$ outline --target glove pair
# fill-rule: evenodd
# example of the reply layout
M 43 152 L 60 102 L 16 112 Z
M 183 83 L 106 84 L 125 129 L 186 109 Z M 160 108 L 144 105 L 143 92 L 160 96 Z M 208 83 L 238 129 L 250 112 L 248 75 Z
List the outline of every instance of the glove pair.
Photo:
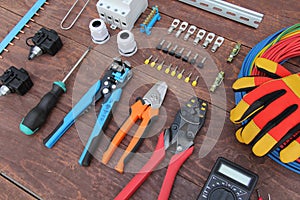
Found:
M 258 156 L 263 156 L 279 147 L 283 148 L 280 152 L 280 160 L 284 163 L 296 161 L 300 156 L 300 74 L 293 74 L 279 64 L 264 58 L 257 58 L 255 61 L 256 67 L 267 75 L 267 77 L 263 76 L 244 77 L 237 80 L 232 86 L 235 91 L 249 91 L 237 105 L 230 111 L 230 120 L 234 123 L 239 124 L 244 123 L 236 132 L 236 137 L 239 142 L 253 145 L 252 148 L 253 153 Z

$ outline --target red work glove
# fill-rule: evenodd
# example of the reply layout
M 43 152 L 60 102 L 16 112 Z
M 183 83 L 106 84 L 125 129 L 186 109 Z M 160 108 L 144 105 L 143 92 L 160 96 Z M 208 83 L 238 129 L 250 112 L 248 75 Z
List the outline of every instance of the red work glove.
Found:
M 257 59 L 256 64 L 258 68 L 263 70 L 268 75 L 270 75 L 275 78 L 285 76 L 287 77 L 275 79 L 265 77 L 246 77 L 239 79 L 234 83 L 233 88 L 236 90 L 245 90 L 253 89 L 252 91 L 245 95 L 235 108 L 231 110 L 230 117 L 231 121 L 237 124 L 239 124 L 247 120 L 247 123 L 237 130 L 236 135 L 238 141 L 248 144 L 251 143 L 253 144 L 252 150 L 255 155 L 259 156 L 263 156 L 278 147 L 289 139 L 294 136 L 280 153 L 280 158 L 282 162 L 286 163 L 294 161 L 298 159 L 300 155 L 300 85 L 300 74 L 288 75 L 291 73 L 283 67 L 271 61 L 264 59 Z

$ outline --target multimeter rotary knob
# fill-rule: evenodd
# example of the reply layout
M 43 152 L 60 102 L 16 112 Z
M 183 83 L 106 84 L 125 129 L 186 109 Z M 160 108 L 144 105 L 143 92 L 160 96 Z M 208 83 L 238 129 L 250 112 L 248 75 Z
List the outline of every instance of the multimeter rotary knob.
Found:
M 209 200 L 235 200 L 237 199 L 235 195 L 231 189 L 223 187 L 218 187 L 216 188 L 210 192 L 209 196 L 208 197 Z

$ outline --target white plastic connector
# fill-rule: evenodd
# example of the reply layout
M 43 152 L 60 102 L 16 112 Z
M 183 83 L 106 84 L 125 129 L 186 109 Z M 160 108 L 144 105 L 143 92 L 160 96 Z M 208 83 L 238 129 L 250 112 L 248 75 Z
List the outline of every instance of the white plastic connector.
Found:
M 134 55 L 137 51 L 137 45 L 135 40 L 134 37 L 133 33 L 127 30 L 122 30 L 124 31 L 119 32 L 117 37 L 117 41 L 119 52 L 122 56 L 130 57 L 130 56 Z
M 92 41 L 97 44 L 102 44 L 106 43 L 110 38 L 110 35 L 107 29 L 106 25 L 104 21 L 100 19 L 94 19 L 90 22 L 89 26 L 91 33 Z
M 119 28 L 123 30 L 130 30 L 133 28 L 134 24 L 139 17 L 146 9 L 148 5 L 148 1 L 146 0 L 99 0 L 96 5 L 98 13 L 99 13 L 101 19 L 105 22 L 111 24 L 111 28 L 114 29 L 118 27 Z

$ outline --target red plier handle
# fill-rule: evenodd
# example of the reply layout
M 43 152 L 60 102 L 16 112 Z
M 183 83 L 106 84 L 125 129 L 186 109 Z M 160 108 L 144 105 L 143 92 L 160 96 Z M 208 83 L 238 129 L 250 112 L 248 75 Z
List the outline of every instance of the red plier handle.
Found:
M 191 147 L 184 151 L 178 154 L 176 154 L 171 158 L 170 163 L 168 167 L 166 175 L 158 197 L 158 200 L 168 200 L 170 195 L 175 178 L 179 170 L 183 164 L 187 159 L 193 153 L 194 147 L 195 146 L 191 146 Z
M 144 166 L 136 175 L 123 189 L 115 198 L 115 200 L 125 200 L 129 199 L 142 184 L 149 176 L 157 165 L 163 160 L 165 156 L 164 137 L 164 132 L 162 132 L 159 137 L 155 150 L 148 162 Z M 168 199 L 169 196 L 172 189 L 173 184 L 178 171 L 187 158 L 193 153 L 194 147 L 192 146 L 184 152 L 174 155 L 171 159 L 165 178 L 158 198 L 160 200 Z

